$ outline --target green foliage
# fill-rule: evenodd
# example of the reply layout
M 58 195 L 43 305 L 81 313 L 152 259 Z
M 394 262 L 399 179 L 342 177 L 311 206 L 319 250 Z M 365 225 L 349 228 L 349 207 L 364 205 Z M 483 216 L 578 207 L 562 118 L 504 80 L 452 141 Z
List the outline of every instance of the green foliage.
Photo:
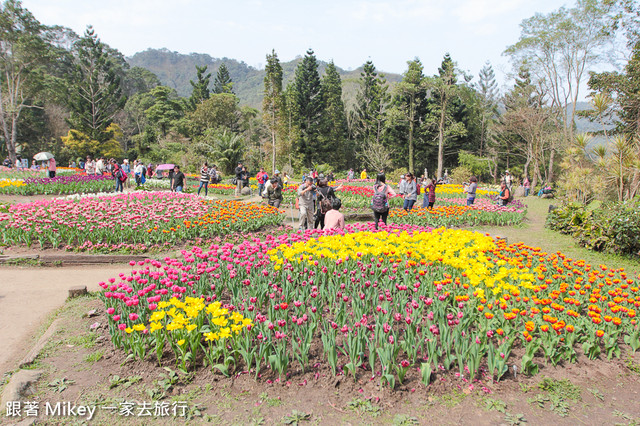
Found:
M 473 174 L 471 170 L 468 166 L 462 165 L 457 167 L 451 171 L 450 178 L 451 182 L 457 184 L 462 184 L 468 182 L 470 178 Z
M 210 154 L 215 160 L 220 170 L 227 174 L 231 174 L 238 162 L 242 160 L 244 154 L 245 146 L 244 142 L 241 136 L 225 130 L 221 132 L 210 131 L 205 134 L 205 139 L 210 143 L 211 149 Z
M 295 426 L 299 424 L 304 421 L 309 421 L 311 417 L 311 414 L 306 413 L 295 410 L 293 410 L 291 414 L 283 417 L 283 423 L 287 425 L 293 425 Z
M 121 158 L 123 154 L 120 142 L 123 136 L 122 131 L 116 123 L 111 123 L 102 134 L 101 140 L 91 139 L 89 135 L 74 129 L 69 130 L 67 136 L 61 138 L 64 146 L 74 155 L 85 155 L 89 154 L 95 157 L 100 156 L 107 158 Z
M 75 381 L 65 377 L 63 378 L 54 380 L 46 385 L 50 388 L 55 392 L 61 393 L 62 392 L 68 388 L 68 386 L 75 383 Z
M 479 177 L 486 174 L 488 169 L 487 165 L 488 163 L 487 159 L 479 157 L 467 151 L 461 150 L 458 154 L 458 161 L 460 166 L 464 166 L 470 171 L 472 175 Z
M 214 84 L 213 93 L 220 94 L 224 93 L 233 94 L 233 83 L 228 70 L 224 62 L 223 62 L 218 69 Z
M 209 98 L 210 94 L 209 85 L 212 74 L 210 73 L 205 74 L 208 68 L 206 65 L 202 66 L 196 65 L 196 82 L 191 80 L 190 83 L 192 87 L 191 97 L 189 99 L 189 104 L 192 110 L 196 108 L 201 102 Z
M 321 137 L 324 108 L 324 102 L 321 90 L 321 83 L 318 71 L 318 64 L 313 50 L 309 49 L 301 63 L 296 68 L 294 92 L 300 136 L 294 149 L 302 156 L 305 165 L 310 166 L 317 161 L 322 161 L 326 150 L 322 143 Z
M 347 138 L 347 122 L 344 104 L 342 98 L 342 82 L 339 74 L 333 62 L 330 62 L 327 66 L 321 83 L 324 106 L 324 119 L 322 132 L 323 134 L 323 148 L 326 154 L 324 160 L 332 163 L 334 167 L 343 168 L 353 160 L 353 149 L 349 149 L 350 143 Z
M 237 130 L 238 126 L 239 111 L 238 106 L 238 98 L 234 95 L 230 93 L 223 93 L 219 94 L 212 94 L 210 98 L 198 104 L 195 111 L 189 115 L 189 119 L 193 122 L 194 132 L 197 134 L 201 134 L 208 130 L 214 130 L 222 128 L 232 131 Z
M 126 100 L 122 90 L 121 79 L 123 68 L 126 64 L 122 55 L 101 42 L 90 25 L 82 38 L 74 44 L 75 58 L 75 65 L 72 77 L 72 84 L 68 100 L 68 104 L 70 111 L 69 123 L 74 128 L 85 134 L 92 140 L 96 140 L 102 143 L 109 138 L 105 133 L 117 114 L 124 107 Z
M 640 252 L 640 199 L 637 198 L 626 202 L 598 203 L 587 206 L 576 203 L 569 203 L 562 207 L 554 210 L 547 215 L 546 227 L 565 234 L 571 235 L 583 246 L 596 251 L 600 251 L 637 256 Z

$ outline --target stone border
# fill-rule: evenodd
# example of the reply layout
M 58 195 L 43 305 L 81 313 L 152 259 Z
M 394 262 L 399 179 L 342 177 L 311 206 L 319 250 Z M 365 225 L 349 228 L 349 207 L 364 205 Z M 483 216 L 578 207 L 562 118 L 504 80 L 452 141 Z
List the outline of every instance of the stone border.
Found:
M 8 255 L 0 256 L 0 265 L 15 263 L 21 260 L 30 260 L 37 261 L 43 265 L 74 265 L 97 264 L 110 264 L 127 263 L 132 260 L 135 261 L 141 261 L 150 258 L 149 256 L 135 255 L 103 255 L 49 254 L 26 254 L 24 255 Z
M 62 321 L 61 319 L 55 319 L 51 324 L 46 331 L 38 340 L 34 347 L 29 351 L 18 365 L 19 368 L 21 369 L 33 363 L 42 351 L 48 342 L 57 332 Z

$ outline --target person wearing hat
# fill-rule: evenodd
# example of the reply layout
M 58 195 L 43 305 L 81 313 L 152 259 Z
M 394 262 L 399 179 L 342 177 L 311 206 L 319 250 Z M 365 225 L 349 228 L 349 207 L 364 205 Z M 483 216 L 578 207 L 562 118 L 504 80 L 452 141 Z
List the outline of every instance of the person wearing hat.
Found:
M 512 184 L 512 177 L 510 174 L 509 170 L 506 170 L 505 173 L 504 181 L 507 186 L 511 192 Z
M 280 174 L 281 173 L 277 168 L 274 172 L 274 177 L 278 182 L 281 189 L 285 188 L 284 187 L 282 178 Z
M 269 205 L 274 207 L 279 208 L 283 198 L 282 193 L 282 188 L 279 183 L 279 182 L 276 178 L 272 178 L 270 181 L 271 184 L 266 191 L 267 195 L 266 197 Z
M 235 185 L 236 183 L 235 196 L 237 197 L 241 196 L 241 192 L 243 187 L 243 166 L 242 162 L 238 162 L 238 166 L 234 169 L 235 175 Z

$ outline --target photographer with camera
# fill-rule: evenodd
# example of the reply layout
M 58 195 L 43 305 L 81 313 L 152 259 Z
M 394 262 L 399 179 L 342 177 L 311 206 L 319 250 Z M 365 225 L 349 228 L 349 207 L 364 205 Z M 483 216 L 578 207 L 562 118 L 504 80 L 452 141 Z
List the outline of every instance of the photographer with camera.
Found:
M 314 196 L 316 192 L 316 187 L 313 183 L 313 178 L 309 176 L 305 180 L 299 187 L 297 192 L 298 194 L 299 200 L 300 218 L 299 229 L 311 229 L 314 225 Z

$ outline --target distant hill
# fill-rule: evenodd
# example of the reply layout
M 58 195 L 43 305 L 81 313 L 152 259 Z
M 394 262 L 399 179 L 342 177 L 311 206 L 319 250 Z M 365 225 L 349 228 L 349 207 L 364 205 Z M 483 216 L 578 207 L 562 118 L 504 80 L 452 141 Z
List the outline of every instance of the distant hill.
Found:
M 186 97 L 190 96 L 192 88 L 189 82 L 196 79 L 195 66 L 207 65 L 209 70 L 212 74 L 212 85 L 219 66 L 224 62 L 234 83 L 233 90 L 242 103 L 260 109 L 262 104 L 265 71 L 248 65 L 244 62 L 228 58 L 214 58 L 207 54 L 192 53 L 188 54 L 183 54 L 165 49 L 148 49 L 137 53 L 126 59 L 130 66 L 138 66 L 149 70 L 156 74 L 162 83 L 175 89 L 180 96 Z M 343 82 L 343 99 L 348 104 L 353 103 L 362 67 L 349 71 L 340 68 L 336 65 Z M 284 86 L 293 80 L 296 66 L 303 59 L 299 57 L 292 61 L 282 62 Z M 402 75 L 383 72 L 387 80 L 391 84 L 401 81 Z M 327 63 L 319 60 L 319 74 L 323 74 Z

